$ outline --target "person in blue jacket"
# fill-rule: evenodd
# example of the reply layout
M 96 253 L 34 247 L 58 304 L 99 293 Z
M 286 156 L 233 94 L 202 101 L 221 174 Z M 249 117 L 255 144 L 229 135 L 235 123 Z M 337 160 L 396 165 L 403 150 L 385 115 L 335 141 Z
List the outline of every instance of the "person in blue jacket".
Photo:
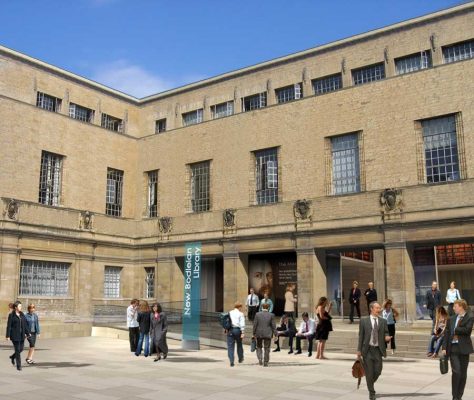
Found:
M 38 316 L 35 312 L 35 304 L 29 304 L 28 311 L 25 315 L 25 317 L 28 323 L 28 327 L 30 332 L 30 336 L 27 339 L 29 343 L 29 351 L 26 360 L 27 364 L 33 364 L 37 363 L 33 360 L 33 357 L 35 350 L 36 339 L 40 337 L 40 327 L 39 323 Z

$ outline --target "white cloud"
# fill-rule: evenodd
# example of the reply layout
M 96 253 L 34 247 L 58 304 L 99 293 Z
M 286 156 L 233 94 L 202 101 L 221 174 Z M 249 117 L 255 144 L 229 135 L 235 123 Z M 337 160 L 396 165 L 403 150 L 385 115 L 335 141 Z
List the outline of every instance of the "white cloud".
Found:
M 91 79 L 96 81 L 112 88 L 126 93 L 139 98 L 145 97 L 154 94 L 176 87 L 179 83 L 169 80 L 164 79 L 151 73 L 140 66 L 132 64 L 125 60 L 120 60 L 100 65 L 95 68 Z

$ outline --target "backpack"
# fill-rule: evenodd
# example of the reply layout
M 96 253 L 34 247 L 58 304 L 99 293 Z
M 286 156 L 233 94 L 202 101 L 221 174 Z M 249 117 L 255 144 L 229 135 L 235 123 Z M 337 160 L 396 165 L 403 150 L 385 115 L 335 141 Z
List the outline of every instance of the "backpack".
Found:
M 219 317 L 219 321 L 221 326 L 226 330 L 230 330 L 232 328 L 232 324 L 231 320 L 230 315 L 227 311 L 226 313 L 221 313 Z

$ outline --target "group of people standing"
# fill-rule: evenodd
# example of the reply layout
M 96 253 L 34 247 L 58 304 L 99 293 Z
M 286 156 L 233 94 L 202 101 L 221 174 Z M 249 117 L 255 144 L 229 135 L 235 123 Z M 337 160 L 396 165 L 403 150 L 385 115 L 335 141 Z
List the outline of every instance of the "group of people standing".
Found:
M 27 339 L 29 343 L 29 348 L 28 355 L 25 361 L 28 364 L 36 364 L 36 362 L 33 358 L 35 350 L 36 340 L 40 335 L 40 328 L 38 316 L 35 311 L 36 308 L 34 304 L 29 304 L 26 315 L 22 310 L 22 304 L 19 300 L 14 303 L 10 303 L 8 317 L 6 332 L 6 339 L 12 341 L 14 349 L 14 353 L 9 357 L 13 366 L 16 366 L 18 371 L 22 371 L 21 353 L 23 352 L 25 339 Z
M 156 352 L 155 362 L 159 361 L 161 358 L 166 359 L 168 355 L 168 347 L 166 337 L 168 326 L 167 317 L 159 303 L 154 303 L 151 308 L 147 301 L 140 301 L 137 299 L 133 299 L 127 309 L 127 326 L 129 330 L 129 334 L 130 350 L 138 357 L 141 353 L 144 346 L 144 356 L 147 357 Z

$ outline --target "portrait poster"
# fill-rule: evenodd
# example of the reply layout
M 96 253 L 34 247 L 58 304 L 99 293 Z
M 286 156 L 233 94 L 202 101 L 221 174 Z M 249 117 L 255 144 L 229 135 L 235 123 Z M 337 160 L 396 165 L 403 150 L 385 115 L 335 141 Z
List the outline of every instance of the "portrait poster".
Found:
M 285 294 L 287 290 L 292 290 L 293 295 L 297 295 L 297 265 L 295 253 L 274 253 L 270 254 L 257 254 L 249 256 L 249 291 L 252 287 L 261 300 L 266 292 L 267 292 L 274 305 L 273 313 L 278 316 L 283 315 L 285 304 Z

